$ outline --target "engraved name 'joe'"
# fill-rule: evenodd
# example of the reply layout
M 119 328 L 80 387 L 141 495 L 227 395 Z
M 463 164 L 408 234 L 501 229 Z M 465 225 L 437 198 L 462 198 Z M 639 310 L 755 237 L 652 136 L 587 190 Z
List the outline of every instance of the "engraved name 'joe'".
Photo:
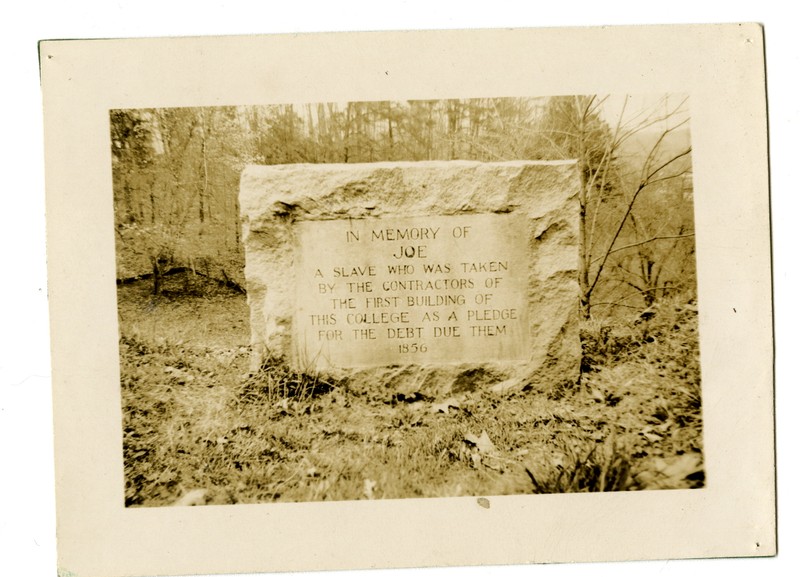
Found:
M 451 216 L 309 222 L 299 223 L 297 284 L 298 288 L 295 327 L 297 354 L 308 359 L 323 354 L 331 365 L 354 366 L 381 363 L 456 362 L 523 359 L 528 336 L 525 292 L 528 270 L 522 221 L 513 215 Z

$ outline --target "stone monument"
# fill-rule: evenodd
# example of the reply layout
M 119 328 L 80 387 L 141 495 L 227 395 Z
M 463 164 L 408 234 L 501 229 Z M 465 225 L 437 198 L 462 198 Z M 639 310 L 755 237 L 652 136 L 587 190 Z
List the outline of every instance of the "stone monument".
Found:
M 543 390 L 578 380 L 580 358 L 577 269 L 578 264 L 579 176 L 573 161 L 484 163 L 463 161 L 431 162 L 249 166 L 242 173 L 240 195 L 252 345 L 251 371 L 256 371 L 266 362 L 286 362 L 298 371 L 329 374 L 351 381 L 380 382 L 399 391 L 423 390 L 432 395 L 482 388 L 508 391 L 530 386 Z

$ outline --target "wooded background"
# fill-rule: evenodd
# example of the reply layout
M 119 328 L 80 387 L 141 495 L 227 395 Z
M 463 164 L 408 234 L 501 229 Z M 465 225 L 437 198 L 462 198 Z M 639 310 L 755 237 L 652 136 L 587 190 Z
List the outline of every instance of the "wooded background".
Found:
M 642 312 L 667 296 L 691 303 L 696 297 L 693 202 L 688 100 L 680 96 L 642 97 L 583 95 L 540 98 L 493 98 L 389 102 L 364 102 L 112 110 L 110 117 L 118 283 L 144 278 L 153 279 L 153 293 L 161 292 L 163 276 L 177 270 L 195 272 L 244 292 L 244 258 L 240 235 L 238 195 L 240 173 L 246 164 L 346 163 L 464 159 L 482 161 L 577 159 L 580 169 L 580 306 L 584 319 L 625 310 Z

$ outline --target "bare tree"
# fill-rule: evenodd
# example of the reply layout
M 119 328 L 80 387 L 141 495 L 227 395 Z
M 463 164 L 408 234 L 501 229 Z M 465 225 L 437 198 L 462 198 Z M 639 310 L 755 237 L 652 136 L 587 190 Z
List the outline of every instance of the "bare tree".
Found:
M 655 105 L 633 113 L 629 111 L 630 97 L 625 97 L 612 122 L 608 122 L 609 96 L 581 96 L 553 97 L 546 109 L 540 130 L 544 148 L 552 156 L 577 159 L 580 174 L 579 263 L 580 308 L 584 318 L 591 318 L 594 296 L 611 269 L 617 271 L 626 267 L 618 261 L 635 259 L 640 284 L 627 281 L 643 298 L 646 305 L 651 304 L 664 284 L 675 282 L 663 278 L 664 263 L 654 258 L 664 258 L 663 250 L 654 251 L 652 245 L 665 242 L 675 243 L 694 236 L 691 215 L 682 214 L 680 223 L 669 217 L 671 207 L 664 205 L 665 191 L 674 191 L 673 182 L 687 183 L 683 177 L 691 172 L 691 147 L 685 137 L 688 124 L 685 98 L 672 106 L 667 97 Z

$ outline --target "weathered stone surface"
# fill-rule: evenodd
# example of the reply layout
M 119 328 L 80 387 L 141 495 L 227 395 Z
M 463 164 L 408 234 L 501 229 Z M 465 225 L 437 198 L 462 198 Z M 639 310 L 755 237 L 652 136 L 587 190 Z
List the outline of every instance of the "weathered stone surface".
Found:
M 284 361 L 303 371 L 330 373 L 356 384 L 361 380 L 406 393 L 421 390 L 433 394 L 493 387 L 502 393 L 530 385 L 542 389 L 578 379 L 580 357 L 577 320 L 578 209 L 578 174 L 573 162 L 530 162 L 484 163 L 458 161 L 438 162 L 319 165 L 249 166 L 242 175 L 240 197 L 253 348 L 252 371 L 268 359 Z

